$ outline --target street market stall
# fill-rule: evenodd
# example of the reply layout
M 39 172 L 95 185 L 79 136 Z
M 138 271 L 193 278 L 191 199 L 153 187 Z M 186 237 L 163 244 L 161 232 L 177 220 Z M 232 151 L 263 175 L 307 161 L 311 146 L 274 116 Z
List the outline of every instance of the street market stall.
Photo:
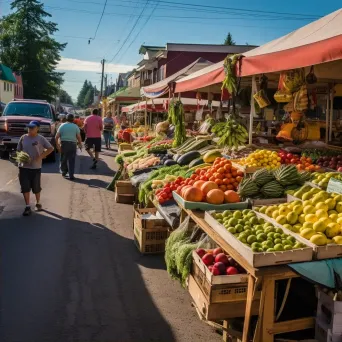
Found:
M 326 130 L 332 127 L 333 91 L 342 77 L 339 67 L 341 60 L 342 14 L 340 10 L 287 36 L 246 53 L 244 57 L 234 56 L 176 81 L 176 92 L 195 91 L 210 93 L 221 92 L 221 86 L 230 93 L 226 118 L 207 118 L 198 130 L 185 131 L 185 109 L 187 105 L 198 106 L 198 99 L 159 99 L 144 101 L 142 111 L 167 104 L 168 120 L 160 125 L 149 141 L 142 139 L 131 144 L 132 151 L 122 151 L 115 159 L 120 166 L 110 187 L 128 203 L 135 203 L 133 224 L 135 243 L 142 254 L 164 253 L 168 274 L 188 290 L 199 317 L 222 331 L 224 340 L 270 342 L 279 337 L 286 341 L 296 341 L 315 337 L 317 341 L 342 341 L 342 331 L 340 327 L 342 268 L 342 149 L 310 142 L 308 123 L 309 101 L 313 89 L 324 88 Z M 284 121 L 273 143 L 252 142 L 253 123 L 257 108 L 264 116 L 266 108 L 275 106 L 290 113 L 289 122 Z M 245 122 L 240 90 L 252 84 L 249 94 L 250 104 L 249 122 Z M 174 134 L 168 137 L 166 133 L 170 125 L 174 125 Z M 123 109 L 128 112 L 140 110 L 139 105 Z M 291 131 L 287 136 L 286 125 L 290 125 Z M 268 87 L 275 91 L 269 94 Z

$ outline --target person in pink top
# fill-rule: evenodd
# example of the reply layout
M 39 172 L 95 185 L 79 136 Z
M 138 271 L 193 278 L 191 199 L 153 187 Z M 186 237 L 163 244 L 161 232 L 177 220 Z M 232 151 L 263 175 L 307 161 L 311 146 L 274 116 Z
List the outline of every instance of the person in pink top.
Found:
M 101 139 L 103 128 L 102 118 L 98 114 L 98 109 L 93 109 L 92 114 L 85 119 L 84 124 L 84 130 L 86 135 L 85 144 L 85 148 L 89 155 L 93 160 L 93 164 L 90 169 L 96 169 L 99 156 L 100 151 L 101 153 L 102 137 Z M 93 154 L 92 149 L 94 149 L 95 155 Z

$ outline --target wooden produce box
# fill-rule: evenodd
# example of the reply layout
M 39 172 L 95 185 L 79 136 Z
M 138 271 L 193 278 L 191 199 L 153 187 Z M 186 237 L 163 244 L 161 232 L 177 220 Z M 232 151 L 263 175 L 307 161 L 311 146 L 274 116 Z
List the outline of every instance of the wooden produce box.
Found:
M 247 281 L 248 277 L 247 274 L 227 275 L 222 275 L 214 276 L 203 262 L 197 253 L 193 250 L 193 261 L 191 274 L 195 280 L 209 303 L 215 303 L 232 302 L 246 300 L 247 294 Z
M 270 206 L 272 205 L 286 203 L 287 201 L 287 197 L 281 197 L 283 198 L 265 199 L 251 199 L 252 205 L 255 206 Z
M 119 145 L 118 149 L 118 153 L 121 153 L 125 151 L 134 151 L 134 149 L 132 145 L 131 144 L 129 145 Z
M 174 200 L 184 209 L 196 210 L 200 210 L 204 211 L 209 210 L 241 210 L 246 209 L 250 206 L 250 202 L 246 201 L 237 203 L 227 203 L 218 205 L 202 202 L 192 202 L 184 200 L 183 198 L 174 191 L 172 192 Z
M 161 218 L 154 219 L 144 218 L 144 215 L 150 214 L 152 215 L 156 215 L 157 211 L 157 209 L 153 207 L 154 208 L 141 208 L 138 206 L 134 206 L 133 210 L 134 216 L 134 225 L 137 225 L 139 228 L 144 229 L 152 229 L 165 228 L 169 228 L 169 226 L 165 219 Z
M 120 180 L 116 182 L 115 187 L 115 202 L 117 203 L 132 204 L 135 202 L 136 194 L 137 193 L 136 189 L 131 183 L 129 180 Z
M 115 201 L 116 203 L 127 204 L 133 204 L 135 200 L 135 195 L 127 194 L 120 194 L 116 192 L 115 193 Z
M 188 279 L 188 288 L 189 292 L 198 311 L 204 319 L 211 321 L 217 321 L 232 318 L 244 317 L 246 308 L 246 300 L 236 301 L 232 302 L 210 303 L 206 298 L 198 284 L 191 274 Z M 260 300 L 254 300 L 252 304 L 252 315 L 258 315 Z
M 244 172 L 246 174 L 251 174 L 263 168 L 264 167 L 253 167 L 245 165 L 242 165 L 237 162 L 232 162 L 232 166 L 239 170 L 240 171 Z
M 333 258 L 338 258 L 342 256 L 342 245 L 333 244 L 329 244 L 324 246 L 318 246 L 314 244 L 310 241 L 304 238 L 299 234 L 292 231 L 284 227 L 278 223 L 273 219 L 264 214 L 256 212 L 257 215 L 262 218 L 276 226 L 282 229 L 286 234 L 294 236 L 297 240 L 303 243 L 309 247 L 313 250 L 313 259 L 317 260 L 321 260 Z
M 167 227 L 163 227 L 148 229 L 143 229 L 136 223 L 140 220 L 134 218 L 134 226 L 133 224 L 134 232 L 134 240 L 137 247 L 139 251 L 143 254 L 156 254 L 165 252 L 165 242 L 169 235 L 169 230 Z
M 205 221 L 223 238 L 245 258 L 248 263 L 252 266 L 256 268 L 266 266 L 278 265 L 283 264 L 287 264 L 297 262 L 311 261 L 313 252 L 312 253 L 312 248 L 308 247 L 288 251 L 270 252 L 264 252 L 256 253 L 250 248 L 241 242 L 232 234 L 221 224 L 212 216 L 213 212 L 205 212 Z M 288 230 L 284 230 L 284 232 L 288 233 Z

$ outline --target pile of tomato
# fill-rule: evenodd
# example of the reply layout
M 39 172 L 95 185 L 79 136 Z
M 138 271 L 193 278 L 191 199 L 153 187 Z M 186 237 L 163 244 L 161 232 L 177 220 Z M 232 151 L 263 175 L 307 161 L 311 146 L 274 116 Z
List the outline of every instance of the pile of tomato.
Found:
M 216 159 L 211 167 L 207 169 L 197 169 L 191 177 L 193 181 L 201 180 L 206 181 L 212 181 L 216 183 L 222 191 L 231 190 L 237 190 L 238 187 L 243 178 L 244 173 L 233 167 L 231 162 L 227 159 L 222 157 L 223 158 L 216 158 Z
M 189 178 L 186 179 L 182 177 L 178 177 L 175 181 L 167 183 L 164 187 L 156 190 L 155 194 L 157 199 L 160 204 L 162 204 L 172 199 L 173 198 L 172 191 L 176 191 L 181 190 L 183 186 L 187 185 L 191 185 L 195 182 Z

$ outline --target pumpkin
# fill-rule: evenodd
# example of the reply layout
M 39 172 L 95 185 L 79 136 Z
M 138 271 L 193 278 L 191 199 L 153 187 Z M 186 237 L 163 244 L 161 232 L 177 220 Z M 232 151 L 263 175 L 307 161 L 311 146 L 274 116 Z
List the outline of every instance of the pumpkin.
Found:
M 240 197 L 237 192 L 236 192 L 232 190 L 229 190 L 224 193 L 225 201 L 227 203 L 236 203 L 241 201 Z
M 207 193 L 206 198 L 207 202 L 211 204 L 221 204 L 224 202 L 225 198 L 225 196 L 223 191 L 219 189 L 212 189 Z
M 203 194 L 201 190 L 193 186 L 191 187 L 186 189 L 183 196 L 186 201 L 197 202 L 201 202 L 203 198 Z
M 208 192 L 214 189 L 218 189 L 219 187 L 215 182 L 211 181 L 208 181 L 204 183 L 201 187 L 201 191 L 202 191 L 204 196 L 206 196 Z

